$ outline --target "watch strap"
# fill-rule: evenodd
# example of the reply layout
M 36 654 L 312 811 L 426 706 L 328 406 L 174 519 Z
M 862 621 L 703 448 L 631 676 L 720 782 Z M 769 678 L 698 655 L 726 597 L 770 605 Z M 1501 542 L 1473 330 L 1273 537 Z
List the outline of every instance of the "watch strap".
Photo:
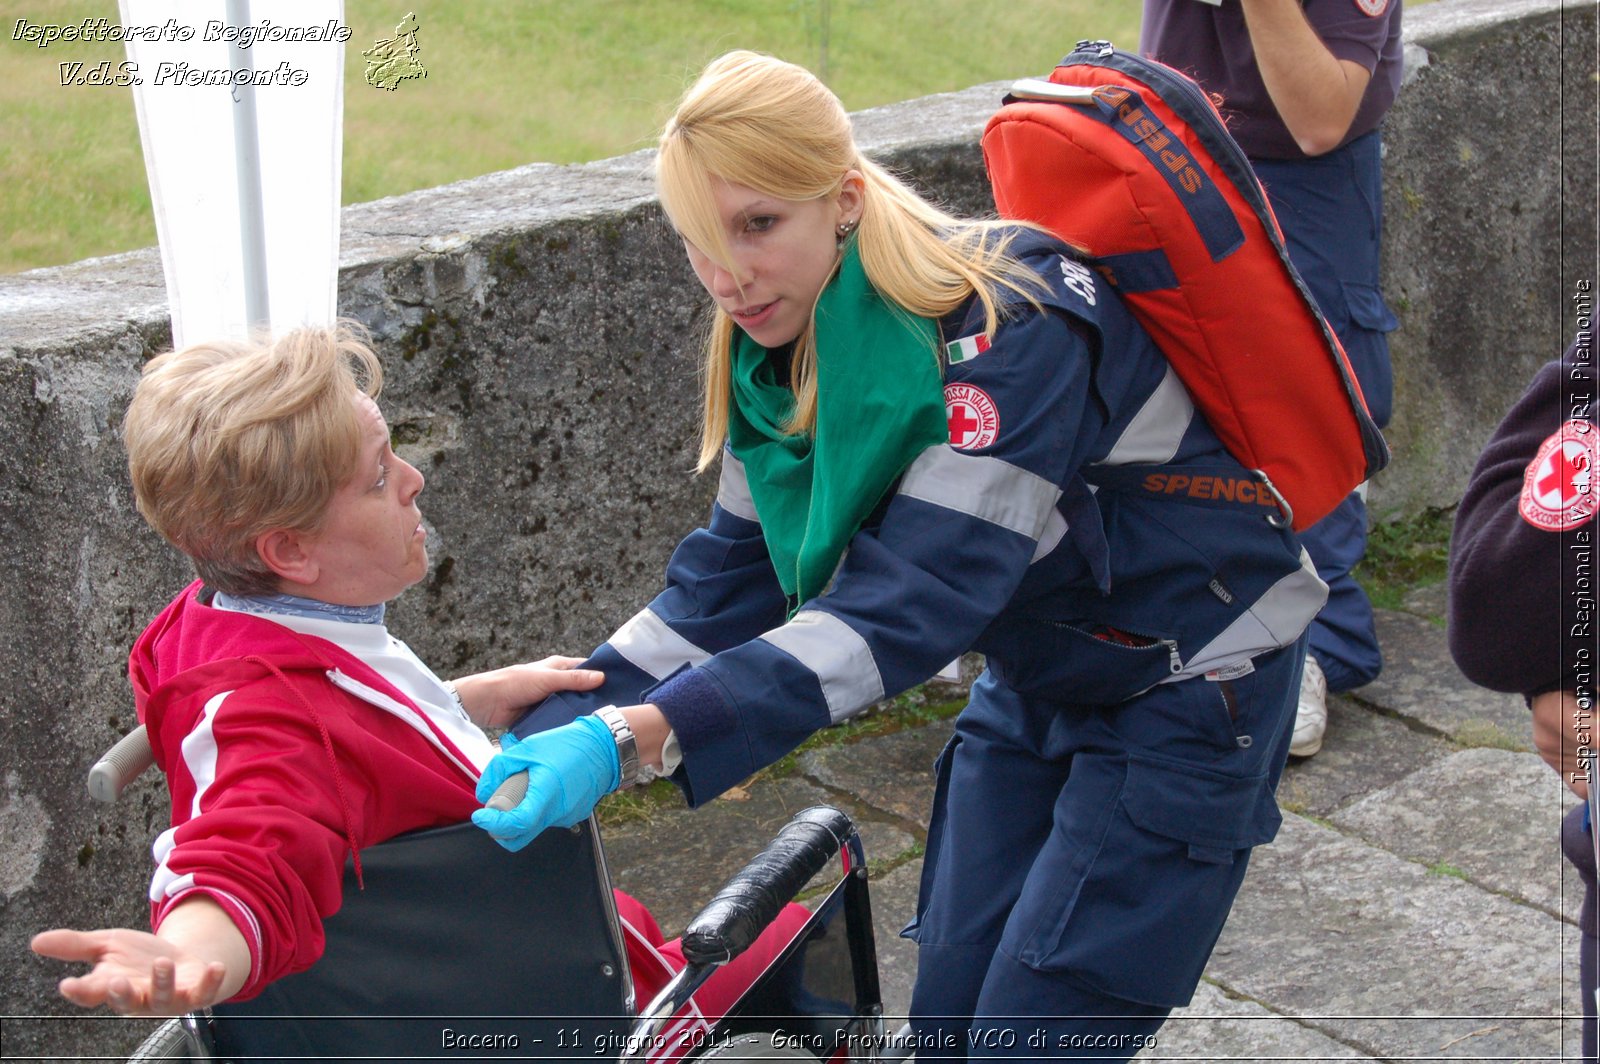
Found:
M 639 781 L 640 764 L 635 737 L 626 719 L 617 707 L 608 704 L 595 710 L 593 714 L 607 726 L 616 742 L 620 766 L 619 789 L 632 786 Z

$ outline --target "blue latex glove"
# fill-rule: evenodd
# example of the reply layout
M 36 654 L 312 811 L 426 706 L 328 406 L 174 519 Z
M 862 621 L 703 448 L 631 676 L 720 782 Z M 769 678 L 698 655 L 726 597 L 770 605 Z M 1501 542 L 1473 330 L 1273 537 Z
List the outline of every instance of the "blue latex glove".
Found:
M 527 794 L 517 807 L 505 811 L 483 808 L 474 812 L 471 820 L 509 851 L 519 851 L 549 826 L 570 827 L 587 818 L 599 799 L 619 786 L 621 769 L 616 740 L 605 723 L 591 714 L 559 727 L 518 740 L 508 732 L 501 740 L 501 753 L 490 762 L 476 787 L 477 800 L 485 802 L 508 776 L 526 769 L 529 779 Z

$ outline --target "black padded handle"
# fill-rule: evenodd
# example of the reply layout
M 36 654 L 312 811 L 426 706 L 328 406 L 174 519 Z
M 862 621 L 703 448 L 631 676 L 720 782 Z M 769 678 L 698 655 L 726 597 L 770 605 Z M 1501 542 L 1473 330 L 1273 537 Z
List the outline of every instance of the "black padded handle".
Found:
M 796 893 L 837 854 L 856 829 L 848 816 L 829 806 L 817 806 L 799 812 L 746 867 L 734 876 L 690 923 L 682 938 L 683 955 L 690 964 L 704 965 L 725 963 L 744 951 Z

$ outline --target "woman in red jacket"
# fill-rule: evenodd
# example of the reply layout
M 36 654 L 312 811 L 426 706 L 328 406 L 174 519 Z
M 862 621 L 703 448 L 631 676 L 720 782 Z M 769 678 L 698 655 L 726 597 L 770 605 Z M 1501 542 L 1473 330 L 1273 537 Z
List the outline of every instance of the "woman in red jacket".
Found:
M 561 657 L 443 681 L 383 626 L 384 604 L 427 574 L 427 532 L 417 502 L 425 477 L 391 449 L 389 429 L 375 401 L 382 373 L 376 356 L 349 330 L 303 330 L 269 345 L 206 344 L 158 357 L 147 365 L 123 425 L 139 510 L 156 530 L 193 560 L 201 579 L 183 590 L 141 635 L 129 660 L 137 707 L 170 788 L 172 826 L 157 838 L 150 896 L 153 934 L 125 929 L 44 931 L 32 944 L 41 955 L 93 964 L 89 973 L 61 981 L 61 994 L 78 1005 L 134 1014 L 173 1014 L 258 994 L 269 982 L 309 967 L 323 954 L 323 920 L 339 909 L 345 860 L 352 856 L 359 877 L 361 850 L 404 832 L 464 821 L 479 807 L 473 790 L 496 749 L 481 729 L 508 724 L 521 708 L 556 691 L 592 689 L 602 676 Z M 682 966 L 642 905 L 618 895 L 635 987 L 646 1001 Z M 739 988 L 730 984 L 701 1002 L 708 1011 Z

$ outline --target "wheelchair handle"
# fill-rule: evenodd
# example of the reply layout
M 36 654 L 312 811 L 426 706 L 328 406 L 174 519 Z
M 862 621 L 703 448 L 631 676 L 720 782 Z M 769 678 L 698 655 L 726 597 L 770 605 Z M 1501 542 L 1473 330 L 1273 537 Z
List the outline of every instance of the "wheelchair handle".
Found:
M 507 777 L 484 804 L 486 808 L 504 811 L 508 811 L 520 804 L 526 794 L 528 783 L 527 771 L 521 771 Z
M 734 876 L 690 923 L 681 940 L 684 958 L 692 965 L 723 964 L 742 953 L 809 880 L 826 866 L 856 831 L 848 815 L 829 806 L 816 806 L 798 813 L 746 867 Z
M 141 724 L 116 742 L 90 769 L 86 782 L 90 796 L 103 803 L 115 802 L 128 785 L 155 763 L 145 724 Z

